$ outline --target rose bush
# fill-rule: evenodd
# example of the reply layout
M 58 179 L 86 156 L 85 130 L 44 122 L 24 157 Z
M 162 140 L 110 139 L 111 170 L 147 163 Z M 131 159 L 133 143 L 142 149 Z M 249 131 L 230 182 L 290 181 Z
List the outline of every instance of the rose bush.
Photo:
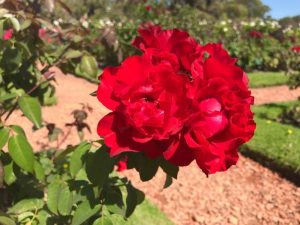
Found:
M 8 5 L 0 9 L 0 224 L 18 225 L 69 224 L 75 225 L 86 224 L 123 224 L 128 217 L 133 213 L 137 205 L 143 202 L 144 194 L 132 186 L 131 182 L 125 177 L 120 178 L 114 170 L 115 159 L 109 157 L 105 146 L 100 144 L 96 141 L 86 140 L 79 143 L 73 143 L 62 149 L 58 139 L 60 134 L 64 138 L 63 130 L 56 126 L 56 120 L 44 121 L 42 114 L 42 106 L 55 103 L 56 98 L 53 83 L 56 74 L 50 67 L 65 64 L 72 59 L 78 59 L 80 71 L 86 74 L 97 74 L 97 67 L 95 61 L 86 51 L 82 52 L 76 49 L 75 41 L 70 39 L 61 40 L 64 34 L 74 35 L 70 32 L 63 32 L 52 26 L 50 21 L 45 18 L 39 17 L 29 5 L 30 1 L 10 1 Z M 9 118 L 21 113 L 31 122 L 34 130 L 47 129 L 49 142 L 57 142 L 56 148 L 49 148 L 45 145 L 40 149 L 33 149 L 27 130 L 22 128 L 22 123 L 13 125 Z M 72 112 L 74 121 L 65 125 L 77 128 L 81 140 L 83 137 L 82 129 L 90 127 L 85 122 L 90 108 L 83 106 L 82 109 L 77 109 Z
M 204 173 L 209 174 L 225 170 L 236 163 L 238 159 L 237 147 L 247 141 L 253 136 L 255 125 L 250 107 L 253 102 L 246 75 L 241 68 L 235 65 L 236 59 L 230 57 L 220 44 L 208 44 L 202 47 L 187 33 L 177 29 L 169 30 L 162 30 L 160 26 L 146 24 L 138 30 L 140 36 L 136 37 L 132 44 L 144 53 L 140 56 L 129 56 L 119 67 L 107 67 L 101 76 L 97 94 L 99 101 L 112 111 L 99 121 L 98 128 L 98 133 L 109 148 L 110 157 L 123 156 L 131 152 L 144 153 L 147 158 L 154 159 L 161 157 L 176 166 L 187 166 L 195 159 L 198 165 Z

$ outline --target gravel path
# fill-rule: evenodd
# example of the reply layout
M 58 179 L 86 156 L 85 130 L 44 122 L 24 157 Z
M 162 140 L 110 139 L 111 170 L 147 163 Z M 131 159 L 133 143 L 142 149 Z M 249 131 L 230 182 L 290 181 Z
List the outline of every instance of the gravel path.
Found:
M 136 171 L 128 171 L 124 174 L 129 176 L 138 187 L 145 191 L 147 196 L 154 202 L 178 225 L 211 225 L 215 224 L 266 225 L 280 224 L 285 225 L 295 225 L 300 224 L 300 188 L 281 178 L 275 173 L 267 169 L 247 158 L 241 156 L 237 165 L 226 172 L 206 177 L 195 164 L 181 169 L 178 178 L 168 190 L 162 190 L 165 175 L 160 171 L 152 181 L 145 183 L 140 182 Z M 61 137 L 58 143 L 48 143 L 46 127 L 32 133 L 30 124 L 18 111 L 9 119 L 8 123 L 21 125 L 26 131 L 35 149 L 59 145 L 61 148 L 69 144 L 76 144 L 80 141 L 74 128 L 66 128 L 65 124 L 73 121 L 71 114 L 73 110 L 82 108 L 82 104 L 87 104 L 94 109 L 89 115 L 87 122 L 91 126 L 92 134 L 85 133 L 85 138 L 92 139 L 98 138 L 95 132 L 98 120 L 107 112 L 97 101 L 95 97 L 90 97 L 90 93 L 96 90 L 96 85 L 74 77 L 57 73 L 57 81 L 56 88 L 59 101 L 56 106 L 43 108 L 43 117 L 46 122 L 54 121 L 58 127 L 63 128 L 65 138 Z M 277 101 L 292 100 L 300 96 L 300 90 L 291 92 L 284 86 L 259 89 L 253 90 L 256 104 L 262 104 Z
M 282 85 L 283 86 L 279 86 L 264 88 L 260 88 L 252 89 L 252 93 L 255 98 L 255 104 L 259 105 L 268 103 L 285 101 L 294 100 L 300 97 L 300 88 L 299 88 L 295 90 L 289 90 L 288 86 Z

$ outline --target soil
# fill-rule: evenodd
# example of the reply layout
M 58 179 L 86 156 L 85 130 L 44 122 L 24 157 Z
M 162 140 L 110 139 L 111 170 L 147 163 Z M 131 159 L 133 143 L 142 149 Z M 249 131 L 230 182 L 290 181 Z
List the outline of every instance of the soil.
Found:
M 294 100 L 298 99 L 300 96 L 300 88 L 294 90 L 290 90 L 288 86 L 284 85 L 280 86 L 278 86 L 263 88 L 258 88 L 252 89 L 252 94 L 255 98 L 255 104 L 258 105 L 270 103 L 275 102 L 280 102 Z
M 281 224 L 286 225 L 295 225 L 300 224 L 300 188 L 280 177 L 275 173 L 248 158 L 241 156 L 238 164 L 224 173 L 220 173 L 206 177 L 195 163 L 180 169 L 178 179 L 167 189 L 163 190 L 165 176 L 160 170 L 154 179 L 144 183 L 140 182 L 138 175 L 134 170 L 125 172 L 137 187 L 143 190 L 148 198 L 152 200 L 176 225 L 212 225 L 216 224 L 265 225 Z M 64 134 L 59 137 L 58 142 L 49 143 L 47 136 L 48 131 L 45 127 L 37 131 L 32 131 L 32 124 L 24 117 L 20 111 L 16 111 L 8 120 L 8 124 L 19 124 L 24 128 L 34 149 L 43 149 L 53 147 L 63 148 L 69 144 L 76 145 L 80 140 L 75 127 L 69 127 L 65 125 L 74 121 L 72 114 L 74 110 L 89 106 L 93 110 L 88 115 L 86 122 L 90 127 L 91 133 L 84 129 L 85 139 L 98 139 L 96 129 L 99 119 L 108 112 L 95 98 L 89 95 L 97 89 L 96 85 L 70 75 L 64 75 L 54 67 L 57 82 L 55 85 L 58 98 L 58 104 L 50 107 L 43 107 L 43 117 L 46 122 L 55 122 L 57 127 L 61 128 Z M 273 87 L 253 90 L 256 104 L 260 104 L 297 99 L 300 94 L 300 89 L 291 92 L 286 86 Z

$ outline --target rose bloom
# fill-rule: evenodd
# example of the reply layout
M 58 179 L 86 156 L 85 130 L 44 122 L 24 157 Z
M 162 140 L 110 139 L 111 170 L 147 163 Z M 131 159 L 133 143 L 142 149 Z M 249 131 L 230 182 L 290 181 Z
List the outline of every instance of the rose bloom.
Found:
M 263 34 L 260 32 L 256 31 L 252 31 L 249 33 L 250 37 L 259 39 L 263 38 Z
M 3 35 L 2 38 L 4 41 L 10 40 L 12 37 L 13 33 L 13 29 L 7 29 L 9 30 L 5 30 Z
M 40 39 L 44 39 L 46 35 L 46 29 L 42 28 L 41 27 L 38 31 L 38 35 Z
M 100 83 L 97 93 L 97 97 L 102 104 L 112 111 L 99 121 L 97 132 L 104 140 L 105 144 L 110 148 L 109 152 L 112 157 L 126 154 L 126 152 L 143 152 L 149 159 L 155 159 L 162 156 L 171 163 L 177 166 L 188 166 L 194 159 L 205 174 L 210 174 L 228 169 L 232 165 L 236 164 L 238 157 L 237 147 L 252 137 L 255 129 L 255 125 L 250 107 L 253 102 L 253 98 L 249 90 L 247 77 L 241 68 L 235 65 L 236 59 L 230 57 L 220 44 L 210 44 L 203 46 L 199 44 L 185 32 L 177 29 L 165 30 L 151 24 L 146 24 L 138 30 L 140 35 L 133 41 L 133 45 L 140 49 L 144 53 L 140 56 L 134 56 L 127 58 L 119 67 L 106 67 L 100 78 Z
M 300 53 L 300 46 L 293 46 L 295 47 L 291 47 L 293 48 L 291 49 L 293 52 Z
M 146 11 L 151 11 L 152 10 L 152 6 L 150 5 L 146 5 L 148 6 L 145 6 Z

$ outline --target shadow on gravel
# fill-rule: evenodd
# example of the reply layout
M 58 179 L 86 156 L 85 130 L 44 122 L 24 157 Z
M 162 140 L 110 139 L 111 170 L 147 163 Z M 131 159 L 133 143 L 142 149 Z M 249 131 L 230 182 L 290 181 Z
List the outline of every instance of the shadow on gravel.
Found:
M 244 145 L 239 149 L 239 150 L 241 154 L 259 163 L 263 166 L 273 171 L 274 171 L 280 175 L 280 177 L 284 178 L 288 180 L 297 186 L 300 187 L 300 171 L 294 171 L 296 170 L 290 167 L 279 165 L 279 164 L 263 155 L 253 151 L 248 147 Z

